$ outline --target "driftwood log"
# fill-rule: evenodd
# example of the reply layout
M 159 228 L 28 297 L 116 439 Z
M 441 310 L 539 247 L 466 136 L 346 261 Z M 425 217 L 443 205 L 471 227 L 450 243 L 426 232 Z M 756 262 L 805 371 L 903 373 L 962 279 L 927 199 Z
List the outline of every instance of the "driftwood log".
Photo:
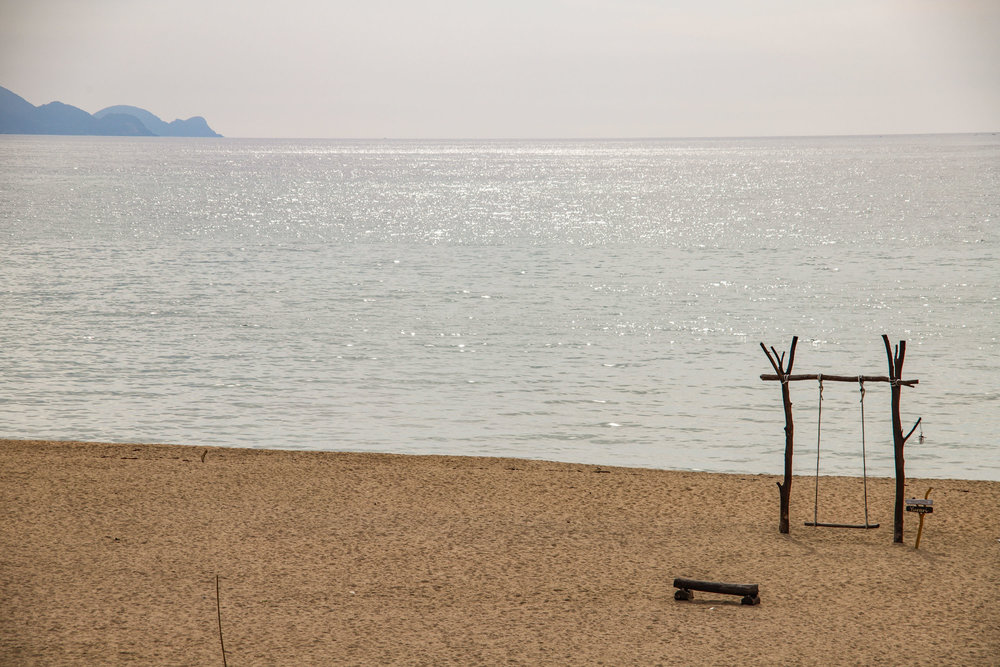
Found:
M 682 578 L 674 578 L 673 586 L 678 589 L 675 593 L 675 600 L 693 600 L 693 590 L 707 592 L 742 596 L 741 604 L 750 605 L 759 604 L 759 584 L 741 584 L 705 581 Z

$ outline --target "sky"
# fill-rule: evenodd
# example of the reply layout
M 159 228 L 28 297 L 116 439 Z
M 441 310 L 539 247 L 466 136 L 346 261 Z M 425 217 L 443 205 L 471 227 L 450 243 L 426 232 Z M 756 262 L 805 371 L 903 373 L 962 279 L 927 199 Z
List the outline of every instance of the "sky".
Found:
M 777 136 L 998 131 L 1000 127 L 1000 0 L 283 0 L 0 0 L 0 84 L 36 105 L 58 100 L 93 112 L 118 103 L 142 107 L 167 120 L 203 115 L 215 130 L 229 137 L 318 138 L 589 138 Z

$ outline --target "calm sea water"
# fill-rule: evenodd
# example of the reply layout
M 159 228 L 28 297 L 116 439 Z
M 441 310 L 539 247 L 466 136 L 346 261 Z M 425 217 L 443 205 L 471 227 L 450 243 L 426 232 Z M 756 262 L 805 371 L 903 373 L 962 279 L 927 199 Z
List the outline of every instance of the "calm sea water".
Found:
M 780 387 L 758 378 L 771 370 L 759 342 L 784 350 L 799 335 L 795 371 L 850 375 L 888 373 L 881 333 L 908 343 L 904 375 L 921 383 L 902 392 L 904 429 L 924 418 L 906 449 L 908 475 L 1000 480 L 1000 136 L 946 136 L 677 141 L 293 141 L 0 137 L 0 435 L 5 437 L 160 442 L 322 450 L 510 456 L 600 464 L 738 472 L 781 472 L 784 442 Z M 858 385 L 827 383 L 823 395 L 821 472 L 860 475 L 862 434 Z M 864 405 L 868 474 L 892 476 L 888 386 L 868 384 Z M 815 382 L 794 383 L 797 474 L 815 471 L 818 390 Z

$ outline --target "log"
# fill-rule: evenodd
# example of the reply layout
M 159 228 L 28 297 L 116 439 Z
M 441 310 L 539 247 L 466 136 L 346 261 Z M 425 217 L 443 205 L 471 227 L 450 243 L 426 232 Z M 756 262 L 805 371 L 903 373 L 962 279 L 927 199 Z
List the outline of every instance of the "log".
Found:
M 673 584 L 675 588 L 725 594 L 756 597 L 759 593 L 759 584 L 740 584 L 695 580 L 683 578 L 675 578 Z

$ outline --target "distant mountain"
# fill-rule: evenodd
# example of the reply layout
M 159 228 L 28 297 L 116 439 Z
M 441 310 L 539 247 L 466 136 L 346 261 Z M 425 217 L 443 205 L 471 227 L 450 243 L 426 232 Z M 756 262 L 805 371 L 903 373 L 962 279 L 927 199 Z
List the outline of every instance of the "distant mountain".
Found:
M 68 135 L 136 136 L 205 137 L 219 137 L 201 116 L 166 123 L 153 114 L 137 107 L 125 106 L 108 107 L 92 115 L 76 107 L 58 102 L 54 102 L 36 107 L 6 88 L 0 87 L 0 134 L 45 134 Z
M 36 108 L 28 102 L 8 89 L 0 87 L 0 132 L 29 132 L 36 122 L 33 118 Z
M 125 105 L 116 105 L 101 110 L 92 115 L 98 118 L 103 118 L 115 115 L 124 115 L 136 118 L 149 130 L 156 136 L 185 137 L 221 137 L 211 129 L 203 117 L 197 116 L 184 120 L 177 119 L 167 124 L 157 116 L 146 110 L 137 107 Z

